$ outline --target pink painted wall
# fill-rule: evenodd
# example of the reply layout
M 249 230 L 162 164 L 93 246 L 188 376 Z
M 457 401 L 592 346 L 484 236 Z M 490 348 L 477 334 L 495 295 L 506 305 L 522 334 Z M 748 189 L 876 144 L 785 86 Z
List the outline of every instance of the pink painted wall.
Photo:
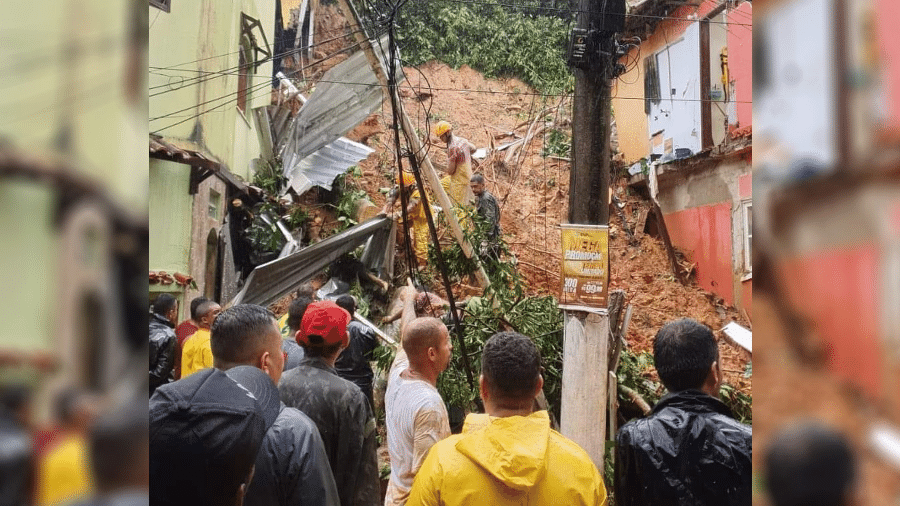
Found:
M 831 371 L 859 387 L 874 398 L 880 398 L 882 391 L 882 345 L 878 335 L 877 274 L 880 261 L 878 248 L 873 243 L 849 248 L 824 251 L 784 261 L 779 266 L 779 274 L 787 290 L 791 305 L 813 324 L 813 332 L 822 339 L 826 353 L 827 366 Z
M 896 0 L 875 0 L 875 20 L 878 42 L 880 62 L 883 67 L 884 82 L 888 117 L 886 121 L 888 128 L 895 130 L 900 130 L 900 32 L 896 28 L 896 23 L 900 16 L 900 3 Z
M 686 252 L 691 261 L 697 263 L 697 281 L 699 286 L 705 290 L 718 294 L 729 304 L 734 304 L 734 285 L 732 269 L 732 239 L 731 202 L 698 207 L 675 212 L 664 216 L 670 237 L 674 245 Z
M 727 17 L 728 27 L 727 41 L 728 47 L 728 59 L 730 79 L 735 82 L 735 94 L 737 117 L 740 128 L 752 125 L 752 26 L 745 25 L 752 25 L 752 3 L 744 2 L 735 9 L 728 11 Z
M 739 176 L 738 184 L 739 188 L 739 195 L 741 199 L 746 199 L 752 197 L 752 173 L 750 173 Z

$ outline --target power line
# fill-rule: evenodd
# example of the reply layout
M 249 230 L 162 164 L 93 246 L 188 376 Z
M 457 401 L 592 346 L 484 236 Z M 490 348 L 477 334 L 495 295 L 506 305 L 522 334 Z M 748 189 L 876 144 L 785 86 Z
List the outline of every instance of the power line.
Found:
M 182 120 L 153 131 L 158 133 L 162 131 L 226 106 L 239 100 L 239 96 L 235 98 L 213 107 L 190 116 Z M 177 114 L 220 100 L 242 93 L 245 90 L 238 90 L 238 91 L 215 98 L 199 104 L 195 104 L 189 107 L 161 116 L 149 119 L 151 121 L 171 117 Z M 337 51 L 322 59 L 300 68 L 293 70 L 290 74 L 295 74 L 305 69 L 319 64 L 340 54 L 344 51 L 360 45 L 358 42 L 350 46 Z M 253 86 L 245 91 L 248 101 L 261 96 L 253 94 L 259 90 L 270 86 L 268 79 L 259 85 Z
M 166 93 L 180 90 L 222 76 L 242 74 L 240 66 L 233 67 L 219 71 L 207 71 L 196 69 L 162 69 L 151 66 L 150 71 L 156 75 L 167 77 L 170 79 L 180 77 L 172 75 L 152 71 L 157 70 L 168 70 L 178 72 L 189 72 L 202 74 L 187 80 L 182 79 L 177 88 L 171 88 L 171 83 L 163 84 L 148 88 L 152 90 L 167 87 L 171 89 L 169 89 L 148 95 L 154 97 Z M 268 57 L 259 62 L 255 62 L 247 65 L 254 65 L 264 63 L 274 59 L 292 55 L 303 51 L 307 49 L 343 38 L 345 36 L 340 36 L 305 47 L 292 49 L 283 53 Z

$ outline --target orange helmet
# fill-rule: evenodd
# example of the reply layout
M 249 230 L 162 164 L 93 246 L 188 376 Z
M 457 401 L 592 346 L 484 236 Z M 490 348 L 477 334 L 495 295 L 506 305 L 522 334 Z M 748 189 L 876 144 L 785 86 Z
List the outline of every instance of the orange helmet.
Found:
M 435 126 L 433 131 L 435 135 L 439 137 L 448 132 L 452 129 L 452 127 L 449 122 L 443 120 L 438 122 Z

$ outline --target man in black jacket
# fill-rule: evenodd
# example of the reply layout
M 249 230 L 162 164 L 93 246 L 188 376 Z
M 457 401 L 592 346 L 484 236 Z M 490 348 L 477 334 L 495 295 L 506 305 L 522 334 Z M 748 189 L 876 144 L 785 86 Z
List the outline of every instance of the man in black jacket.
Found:
M 722 373 L 716 340 L 709 328 L 691 319 L 681 319 L 664 325 L 655 336 L 654 347 L 655 365 L 661 381 L 670 393 L 662 398 L 647 417 L 629 422 L 621 428 L 617 436 L 615 466 L 615 499 L 618 506 L 689 505 L 739 506 L 751 504 L 751 476 L 752 429 L 736 421 L 728 407 L 718 399 Z
M 350 381 L 359 386 L 370 402 L 370 406 L 374 409 L 373 383 L 374 373 L 370 363 L 373 359 L 372 353 L 379 345 L 378 339 L 372 330 L 357 320 L 353 316 L 356 310 L 356 302 L 352 295 L 344 295 L 335 300 L 336 304 L 347 311 L 352 316 L 347 328 L 350 340 L 348 348 L 339 356 L 335 363 L 335 368 L 339 376 Z
M 225 371 L 227 375 L 250 390 L 256 398 L 278 413 L 268 428 L 256 461 L 254 478 L 247 489 L 244 506 L 270 505 L 281 506 L 304 504 L 335 506 L 339 504 L 338 493 L 321 438 L 315 424 L 299 410 L 285 406 L 280 400 L 276 385 L 282 375 L 284 356 L 281 346 L 282 338 L 273 314 L 262 306 L 241 304 L 225 310 L 218 316 L 211 329 L 211 346 L 215 368 Z M 260 369 L 265 375 L 257 374 Z
M 149 356 L 150 360 L 149 377 L 149 392 L 151 396 L 157 387 L 174 380 L 175 352 L 176 346 L 175 323 L 177 321 L 178 307 L 177 301 L 171 294 L 159 294 L 153 305 L 149 323 Z
M 358 386 L 338 376 L 334 368 L 335 360 L 349 344 L 347 329 L 350 319 L 349 313 L 330 301 L 319 301 L 308 305 L 296 338 L 305 351 L 305 357 L 299 366 L 285 373 L 279 384 L 281 400 L 289 406 L 295 407 L 311 418 L 319 429 L 339 492 L 342 506 L 374 506 L 382 504 L 377 457 L 377 447 L 374 415 L 368 401 Z

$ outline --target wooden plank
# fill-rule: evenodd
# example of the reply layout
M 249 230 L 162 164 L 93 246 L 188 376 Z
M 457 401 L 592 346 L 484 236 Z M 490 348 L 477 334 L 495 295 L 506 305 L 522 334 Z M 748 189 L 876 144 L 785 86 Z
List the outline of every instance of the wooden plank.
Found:
M 314 41 L 315 25 L 315 12 L 318 6 L 318 0 L 310 0 L 309 25 L 309 33 L 307 51 L 307 61 L 311 61 L 312 59 Z
M 301 65 L 301 61 L 299 48 L 301 47 L 302 31 L 308 5 L 308 0 L 302 0 L 300 7 L 297 27 L 294 45 L 295 50 L 292 55 L 295 63 L 298 67 Z
M 609 320 L 606 315 L 573 311 L 566 311 L 565 315 L 560 432 L 583 448 L 598 468 L 603 470 L 605 454 L 605 438 L 601 435 L 606 426 L 608 370 L 607 372 Z
M 608 389 L 607 393 L 608 401 L 608 410 L 609 430 L 607 440 L 615 441 L 617 429 L 617 377 L 615 372 L 609 370 L 608 377 Z
M 642 208 L 638 214 L 635 225 L 635 231 L 634 235 L 636 239 L 640 239 L 643 236 L 649 211 L 648 209 Z

